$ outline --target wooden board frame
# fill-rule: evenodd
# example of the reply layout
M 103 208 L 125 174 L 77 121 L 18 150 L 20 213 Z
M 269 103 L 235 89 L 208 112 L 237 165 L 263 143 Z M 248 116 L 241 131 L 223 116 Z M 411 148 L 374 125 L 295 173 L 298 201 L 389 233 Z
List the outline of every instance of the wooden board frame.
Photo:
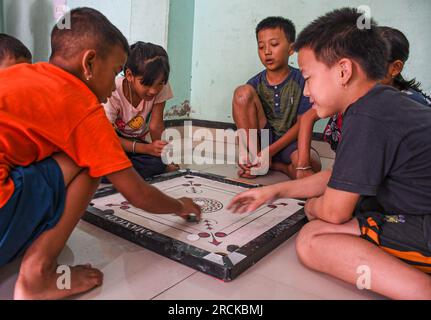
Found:
M 245 245 L 224 256 L 195 247 L 191 245 L 145 228 L 134 223 L 113 215 L 111 211 L 106 212 L 95 208 L 93 204 L 88 207 L 83 220 L 152 251 L 202 272 L 227 282 L 234 280 L 242 273 L 300 230 L 306 222 L 305 211 L 302 209 Z M 152 184 L 184 176 L 195 176 L 213 180 L 224 183 L 249 188 L 260 187 L 260 185 L 251 185 L 227 179 L 220 176 L 189 170 L 183 170 L 159 176 L 146 180 Z M 98 190 L 94 199 L 112 195 L 118 193 L 112 186 Z

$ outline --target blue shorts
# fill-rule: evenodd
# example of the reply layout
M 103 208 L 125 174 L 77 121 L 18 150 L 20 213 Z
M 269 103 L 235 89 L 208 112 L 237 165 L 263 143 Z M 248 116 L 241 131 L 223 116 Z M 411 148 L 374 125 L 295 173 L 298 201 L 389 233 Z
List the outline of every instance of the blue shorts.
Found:
M 272 162 L 276 163 L 279 162 L 289 165 L 292 163 L 291 159 L 291 155 L 298 149 L 298 145 L 296 140 L 295 142 L 294 142 L 283 149 L 272 158 Z M 269 131 L 269 145 L 271 145 L 278 141 L 281 137 L 276 134 L 269 124 L 267 124 L 264 129 L 270 130 Z
M 14 183 L 15 187 L 14 193 L 7 203 L 0 210 L 0 266 L 4 266 L 24 253 L 33 242 L 44 232 L 55 227 L 61 217 L 64 210 L 66 197 L 66 189 L 62 172 L 56 161 L 50 158 L 28 167 L 19 167 L 12 170 L 10 176 Z
M 154 176 L 160 175 L 166 173 L 167 164 L 166 166 L 160 157 L 156 157 L 149 155 L 144 154 L 140 154 L 126 153 L 132 163 L 134 168 L 140 176 L 144 179 L 150 178 Z M 109 184 L 111 183 L 108 178 L 104 177 L 102 179 L 102 183 Z

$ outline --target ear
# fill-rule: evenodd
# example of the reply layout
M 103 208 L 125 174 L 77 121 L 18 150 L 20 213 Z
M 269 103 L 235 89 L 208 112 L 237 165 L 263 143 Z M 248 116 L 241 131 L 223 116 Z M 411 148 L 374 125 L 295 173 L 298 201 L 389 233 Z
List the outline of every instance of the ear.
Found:
M 289 49 L 289 57 L 293 55 L 295 53 L 294 44 L 295 43 L 291 43 Z
M 133 74 L 130 69 L 126 69 L 125 72 L 125 76 L 128 82 L 132 82 L 134 77 Z
M 390 74 L 392 78 L 396 78 L 402 71 L 404 67 L 404 62 L 401 61 L 401 60 L 397 60 L 392 63 L 391 62 Z
M 94 74 L 94 66 L 96 58 L 96 51 L 94 50 L 88 50 L 86 51 L 85 51 L 83 56 L 82 58 L 82 62 L 83 76 L 86 81 L 90 81 Z
M 346 58 L 342 58 L 338 63 L 339 75 L 340 82 L 343 87 L 346 87 L 351 79 L 352 79 L 353 71 L 353 63 L 350 59 Z

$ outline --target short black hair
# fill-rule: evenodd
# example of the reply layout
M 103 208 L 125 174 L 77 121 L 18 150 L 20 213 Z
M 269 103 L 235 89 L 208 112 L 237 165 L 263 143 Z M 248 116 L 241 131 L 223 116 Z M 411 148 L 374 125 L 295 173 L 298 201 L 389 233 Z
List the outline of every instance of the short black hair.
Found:
M 164 48 L 158 45 L 152 43 L 138 42 L 130 47 L 130 54 L 125 66 L 125 70 L 129 69 L 134 76 L 142 76 L 143 78 L 141 84 L 148 86 L 152 86 L 161 77 L 163 82 L 168 83 L 170 72 L 170 66 L 168 54 Z
M 23 58 L 30 61 L 32 60 L 32 55 L 29 49 L 19 40 L 11 36 L 6 34 L 0 33 L 0 62 L 9 57 L 17 59 Z
M 387 70 L 387 49 L 385 44 L 379 35 L 376 23 L 372 18 L 370 22 L 370 28 L 358 28 L 358 22 L 363 18 L 363 14 L 356 9 L 352 8 L 342 8 L 331 12 L 315 20 L 300 33 L 295 44 L 295 50 L 298 51 L 303 48 L 307 47 L 313 50 L 317 59 L 330 67 L 344 57 L 354 60 L 361 66 L 369 79 L 376 80 L 380 80 L 385 77 Z
M 282 30 L 285 34 L 286 38 L 290 43 L 294 43 L 296 39 L 296 30 L 295 26 L 292 21 L 283 17 L 277 16 L 279 17 L 268 17 L 261 21 L 258 25 L 256 29 L 256 37 L 258 37 L 259 32 L 263 30 L 270 29 L 276 29 L 278 28 Z
M 113 25 L 101 12 L 91 8 L 84 7 L 74 9 L 67 13 L 62 19 L 69 15 L 71 24 L 69 28 L 60 29 L 56 24 L 51 32 L 51 44 L 52 48 L 51 59 L 56 56 L 60 56 L 66 60 L 78 54 L 83 50 L 91 48 L 97 50 L 100 55 L 105 58 L 113 47 L 119 45 L 128 55 L 129 51 L 129 45 L 127 40 L 118 28 Z

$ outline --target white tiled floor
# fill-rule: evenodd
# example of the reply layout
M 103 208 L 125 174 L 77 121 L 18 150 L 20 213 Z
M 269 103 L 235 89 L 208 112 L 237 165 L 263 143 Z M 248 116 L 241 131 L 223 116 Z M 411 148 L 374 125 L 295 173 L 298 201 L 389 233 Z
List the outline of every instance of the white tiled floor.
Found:
M 382 297 L 369 292 L 359 291 L 355 287 L 307 269 L 301 265 L 297 258 L 294 247 L 295 237 L 291 238 L 231 283 L 225 283 L 170 260 L 115 236 L 84 222 L 80 222 L 70 239 L 60 258 L 61 264 L 74 264 L 91 263 L 102 270 L 105 276 L 105 281 L 102 287 L 76 298 L 79 299 L 132 299 L 189 300 L 212 299 L 216 300 L 249 299 L 256 300 L 287 299 L 382 299 Z M 17 276 L 19 260 L 0 270 L 0 299 L 12 299 L 14 282 Z M 207 166 L 192 168 L 236 179 L 236 166 Z M 260 178 L 252 183 L 266 184 L 284 181 L 286 176 L 273 172 L 267 177 Z M 331 166 L 331 161 L 325 161 L 325 167 Z

